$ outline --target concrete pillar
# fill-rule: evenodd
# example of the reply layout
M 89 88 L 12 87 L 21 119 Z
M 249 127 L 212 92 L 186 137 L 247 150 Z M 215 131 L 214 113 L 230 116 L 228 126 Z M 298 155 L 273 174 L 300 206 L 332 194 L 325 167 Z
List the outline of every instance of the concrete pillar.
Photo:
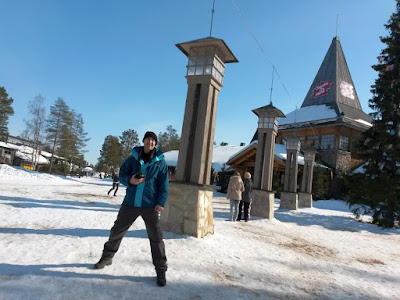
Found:
M 199 77 L 201 76 L 191 77 L 187 76 L 188 90 L 180 144 L 176 175 L 176 180 L 179 181 L 197 184 L 210 184 L 212 156 L 213 152 L 214 130 L 215 126 L 218 96 L 221 86 L 212 76 Z
M 275 139 L 278 131 L 278 117 L 286 117 L 280 110 L 276 108 L 270 103 L 269 105 L 253 110 L 253 111 L 258 117 L 258 137 L 254 177 L 253 199 L 252 210 L 252 214 L 270 219 L 274 219 L 274 201 L 275 195 L 272 189 L 273 170 L 274 162 Z
M 222 85 L 226 63 L 239 62 L 227 46 L 223 40 L 210 37 L 175 45 L 188 57 L 187 73 L 186 77 L 188 86 L 177 167 L 175 176 L 176 182 L 170 184 L 170 195 L 161 218 L 161 224 L 167 230 L 181 234 L 189 234 L 199 238 L 214 233 L 213 222 L 212 189 L 209 185 L 210 181 L 218 95 Z
M 307 207 L 311 208 L 312 206 L 312 199 L 313 201 L 312 194 L 313 171 L 315 158 L 315 150 L 311 149 L 306 149 L 308 150 L 304 150 L 304 164 L 302 180 L 299 196 L 299 207 Z
M 300 148 L 301 144 L 299 138 L 293 133 L 286 138 L 287 159 L 286 160 L 284 187 L 282 194 L 281 195 L 280 204 L 280 208 L 285 209 L 297 210 L 298 208 L 297 180 L 298 170 L 298 155 Z

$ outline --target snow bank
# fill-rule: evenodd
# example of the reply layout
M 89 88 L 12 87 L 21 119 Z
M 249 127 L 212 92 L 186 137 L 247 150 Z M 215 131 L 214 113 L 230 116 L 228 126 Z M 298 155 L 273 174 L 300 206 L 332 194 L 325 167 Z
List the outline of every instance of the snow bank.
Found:
M 19 179 L 20 180 L 26 180 L 26 179 L 38 181 L 55 182 L 61 182 L 67 180 L 66 178 L 61 176 L 53 175 L 42 173 L 35 171 L 28 170 L 21 167 L 12 167 L 8 165 L 4 164 L 0 164 L 0 181 L 11 180 Z

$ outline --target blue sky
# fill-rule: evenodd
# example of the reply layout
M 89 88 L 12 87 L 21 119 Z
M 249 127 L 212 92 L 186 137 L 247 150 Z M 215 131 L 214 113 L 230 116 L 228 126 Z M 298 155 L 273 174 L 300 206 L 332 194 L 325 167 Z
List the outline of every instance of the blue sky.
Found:
M 122 0 L 111 1 L 95 0 L 0 0 L 0 83 L 14 100 L 15 115 L 9 119 L 9 130 L 12 135 L 19 135 L 25 128 L 28 102 L 39 94 L 46 98 L 47 113 L 57 97 L 62 97 L 71 108 L 82 114 L 85 122 L 84 127 L 91 139 L 88 143 L 85 158 L 95 165 L 105 137 L 109 135 L 120 136 L 125 129 L 136 129 L 141 139 L 147 129 L 156 132 L 165 131 L 168 125 L 172 125 L 180 135 L 187 90 L 185 75 L 187 58 L 174 44 L 209 36 L 212 4 L 214 0 L 162 0 L 144 1 Z M 223 88 L 219 95 L 215 139 L 218 144 L 223 141 L 233 145 L 251 142 L 258 120 L 251 110 L 269 103 L 273 63 L 279 75 L 275 75 L 272 102 L 286 114 L 300 107 L 336 32 L 336 18 L 339 13 L 338 33 L 363 110 L 369 113 L 368 100 L 371 96 L 370 87 L 378 75 L 370 66 L 375 64 L 383 46 L 378 37 L 387 34 L 384 27 L 395 8 L 395 0 L 289 0 L 283 1 L 261 0 L 216 0 L 212 37 L 223 38 L 240 63 L 227 64 Z

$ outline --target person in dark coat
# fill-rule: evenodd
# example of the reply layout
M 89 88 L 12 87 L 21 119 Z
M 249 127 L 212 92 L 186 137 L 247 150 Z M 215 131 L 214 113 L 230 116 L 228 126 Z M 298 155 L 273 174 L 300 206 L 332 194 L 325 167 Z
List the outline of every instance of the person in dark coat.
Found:
M 166 257 L 163 233 L 160 224 L 160 215 L 164 208 L 168 197 L 169 178 L 168 167 L 163 154 L 159 149 L 155 147 L 157 143 L 157 135 L 153 132 L 146 132 L 143 141 L 144 145 L 140 147 L 136 147 L 132 149 L 132 154 L 122 165 L 120 169 L 120 182 L 126 186 L 126 194 L 113 227 L 111 229 L 109 239 L 104 245 L 103 253 L 101 259 L 94 266 L 95 269 L 100 269 L 112 264 L 112 260 L 115 254 L 118 250 L 123 237 L 135 220 L 140 216 L 144 220 L 151 248 L 152 259 L 157 275 L 157 286 L 166 286 L 167 257 Z M 132 256 L 140 255 L 132 250 Z
M 119 168 L 116 168 L 112 174 L 113 184 L 112 188 L 108 191 L 108 195 L 109 195 L 111 191 L 115 189 L 114 195 L 115 197 L 119 187 Z
M 239 212 L 238 216 L 237 221 L 240 221 L 242 218 L 242 214 L 243 208 L 244 206 L 244 211 L 243 218 L 247 223 L 250 219 L 250 214 L 252 198 L 251 196 L 252 188 L 252 184 L 251 175 L 249 172 L 245 172 L 244 177 L 244 191 L 242 194 L 242 200 L 240 201 L 239 208 Z

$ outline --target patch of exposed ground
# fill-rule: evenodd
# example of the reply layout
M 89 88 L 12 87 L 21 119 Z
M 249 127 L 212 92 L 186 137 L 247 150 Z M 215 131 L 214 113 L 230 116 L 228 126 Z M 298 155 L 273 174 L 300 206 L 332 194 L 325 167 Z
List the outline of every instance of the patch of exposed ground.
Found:
M 373 258 L 358 258 L 356 259 L 359 263 L 360 262 L 364 264 L 373 265 L 384 265 L 384 262 L 380 261 L 380 260 Z

